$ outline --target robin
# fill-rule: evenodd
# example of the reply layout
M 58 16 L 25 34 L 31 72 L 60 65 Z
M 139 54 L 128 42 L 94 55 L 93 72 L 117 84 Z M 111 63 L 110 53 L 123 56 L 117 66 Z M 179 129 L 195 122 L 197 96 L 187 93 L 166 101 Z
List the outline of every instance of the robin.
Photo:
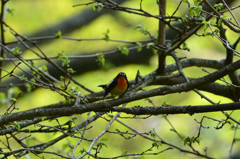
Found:
M 101 87 L 105 90 L 104 97 L 109 93 L 113 96 L 119 96 L 119 97 L 124 95 L 127 90 L 129 86 L 129 82 L 128 82 L 126 74 L 124 72 L 120 72 L 114 79 L 107 84 L 105 85 L 99 85 L 99 87 Z

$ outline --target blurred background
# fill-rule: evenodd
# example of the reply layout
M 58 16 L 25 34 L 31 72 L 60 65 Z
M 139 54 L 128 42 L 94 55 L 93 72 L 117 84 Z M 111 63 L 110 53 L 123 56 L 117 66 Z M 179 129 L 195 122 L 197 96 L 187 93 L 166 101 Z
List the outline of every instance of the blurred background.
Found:
M 152 35 L 157 35 L 158 23 L 156 19 L 144 17 L 119 11 L 99 10 L 92 5 L 72 6 L 77 4 L 90 2 L 87 0 L 76 0 L 72 1 L 64 0 L 10 0 L 7 4 L 8 10 L 5 17 L 5 22 L 21 35 L 30 38 L 36 38 L 36 42 L 48 57 L 54 57 L 62 53 L 68 56 L 90 55 L 100 53 L 105 53 L 123 46 L 128 46 L 132 45 L 123 41 L 136 42 L 148 40 L 148 36 L 143 34 L 136 29 L 136 26 L 140 25 L 147 29 Z M 107 83 L 112 79 L 120 72 L 125 72 L 129 80 L 134 80 L 138 69 L 142 75 L 149 74 L 157 68 L 157 56 L 152 49 L 148 50 L 137 52 L 133 54 L 126 55 L 119 53 L 117 55 L 113 54 L 105 57 L 105 64 L 101 65 L 96 57 L 89 59 L 70 58 L 70 67 L 78 71 L 73 75 L 76 80 L 96 93 L 102 90 L 98 85 Z M 208 154 L 217 158 L 224 158 L 228 156 L 230 146 L 233 138 L 234 130 L 229 124 L 218 130 L 215 129 L 218 123 L 207 119 L 202 123 L 209 129 L 201 129 L 200 143 L 193 144 L 199 151 L 203 152 L 207 149 Z M 210 36 L 206 37 L 201 37 L 194 35 L 186 41 L 191 51 L 176 50 L 178 57 L 215 59 L 218 60 L 225 58 L 225 50 L 221 43 L 215 38 Z M 172 131 L 172 127 L 163 116 L 153 116 L 146 119 L 120 119 L 142 132 L 148 132 L 154 129 L 164 139 L 181 147 L 186 147 L 181 139 Z M 107 156 L 116 156 L 125 152 L 135 153 L 144 151 L 150 147 L 152 143 L 138 136 L 127 140 L 123 139 L 120 135 L 107 134 L 104 138 L 107 138 L 107 147 L 103 148 L 100 154 Z M 65 99 L 53 91 L 42 88 L 38 88 L 31 92 L 25 92 L 16 104 L 20 111 L 55 103 Z M 204 115 L 221 120 L 226 118 L 220 111 L 216 113 L 196 114 L 194 116 L 186 115 L 168 115 L 167 118 L 181 135 L 185 137 L 190 136 L 196 136 L 200 125 L 195 120 L 200 121 Z M 191 105 L 200 105 L 211 104 L 193 92 L 187 92 L 185 93 L 165 95 L 151 98 L 156 107 L 165 103 L 178 106 Z M 68 138 L 59 142 L 49 150 L 64 153 L 71 152 L 71 147 L 77 143 L 77 139 Z M 40 134 L 36 133 L 26 140 L 26 144 L 31 145 L 48 141 L 51 138 L 55 138 L 62 133 L 46 134 Z M 87 133 L 86 137 L 92 138 L 102 131 L 108 123 L 104 119 L 100 119 L 91 125 L 92 127 Z M 155 156 L 151 156 L 151 158 L 166 158 L 170 156 L 173 158 L 197 158 L 197 157 L 174 150 L 170 150 Z M 207 74 L 199 68 L 193 67 L 183 70 L 188 76 L 197 78 Z M 145 0 L 143 3 L 144 10 L 148 11 L 152 14 L 158 14 L 158 7 L 155 1 L 149 1 Z M 229 99 L 204 92 L 201 92 L 216 103 L 224 103 L 233 102 Z M 175 10 L 180 1 L 167 1 L 167 15 L 171 15 Z M 132 103 L 126 106 L 133 106 L 138 105 L 145 106 L 152 106 L 148 99 L 143 99 Z M 118 0 L 122 5 L 133 7 L 139 7 L 139 1 L 130 1 Z M 26 59 L 37 58 L 31 51 L 21 48 L 23 52 L 22 56 Z M 13 91 L 20 91 L 19 88 L 13 87 L 7 90 L 2 88 L 0 96 L 5 97 Z M 6 31 L 6 42 L 13 42 L 17 40 L 14 37 L 8 28 Z M 183 4 L 175 16 L 182 16 L 186 14 L 187 4 Z M 226 31 L 230 42 L 235 42 L 239 35 L 234 34 L 230 31 Z M 111 126 L 112 131 L 118 129 L 124 132 L 126 128 L 116 122 Z M 43 60 L 37 60 L 34 64 L 40 67 L 48 64 Z M 88 95 L 86 91 L 73 84 L 70 85 L 83 93 L 83 95 Z M 12 69 L 12 63 L 4 62 L 4 68 L 8 70 Z M 87 115 L 76 115 L 79 123 L 85 119 Z M 171 57 L 167 57 L 167 64 L 171 64 L 175 62 Z M 240 144 L 235 144 L 234 151 L 239 152 Z M 12 77 L 3 79 L 4 84 L 8 83 Z M 233 117 L 239 117 L 239 111 L 234 111 Z M 60 122 L 66 121 L 72 117 L 60 118 Z M 89 142 L 85 141 L 82 147 L 87 149 Z M 6 111 L 7 107 L 2 105 L 1 114 Z M 110 41 L 103 40 L 106 36 L 116 41 Z M 13 48 L 18 44 L 14 43 L 9 45 L 9 48 Z M 52 121 L 52 123 L 46 122 L 46 124 L 54 125 L 57 121 Z M 53 38 L 57 35 L 68 38 Z M 239 8 L 233 14 L 239 15 Z M 158 86 L 150 86 L 145 89 L 151 89 Z M 174 35 L 168 33 L 169 39 Z M 141 158 L 148 158 L 148 156 L 142 156 Z M 214 71 L 211 69 L 207 69 L 209 72 Z M 19 69 L 14 73 L 20 73 Z M 122 118 L 128 115 L 122 114 Z M 154 147 L 153 152 L 158 151 Z M 56 58 L 55 62 L 60 62 Z M 5 140 L 1 136 L 0 140 Z M 201 30 L 197 33 L 202 34 Z M 239 47 L 235 50 L 239 51 Z M 236 136 L 240 136 L 239 132 Z M 31 156 L 22 157 L 27 158 Z

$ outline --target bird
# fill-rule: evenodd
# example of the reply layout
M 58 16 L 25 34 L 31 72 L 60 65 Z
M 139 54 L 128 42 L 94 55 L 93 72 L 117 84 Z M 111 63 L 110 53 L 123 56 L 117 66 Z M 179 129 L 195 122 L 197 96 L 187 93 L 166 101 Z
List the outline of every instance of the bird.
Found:
M 120 97 L 124 95 L 128 89 L 129 85 L 129 84 L 126 74 L 123 72 L 119 72 L 117 76 L 107 84 L 103 85 L 99 85 L 99 87 L 101 87 L 105 90 L 104 97 L 108 95 L 109 92 L 113 97 L 118 96 Z

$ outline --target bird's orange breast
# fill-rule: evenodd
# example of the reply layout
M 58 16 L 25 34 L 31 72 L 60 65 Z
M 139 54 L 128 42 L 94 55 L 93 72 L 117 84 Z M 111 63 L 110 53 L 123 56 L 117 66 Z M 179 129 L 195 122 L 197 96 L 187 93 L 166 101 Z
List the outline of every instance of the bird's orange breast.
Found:
M 116 87 L 111 90 L 113 91 L 109 92 L 113 95 L 121 95 L 125 92 L 128 87 L 128 85 L 127 81 L 124 77 L 120 77 L 119 79 L 118 77 L 117 86 Z
M 120 89 L 125 89 L 126 90 L 128 84 L 127 83 L 126 79 L 124 77 L 120 77 L 118 80 L 117 88 L 118 87 Z

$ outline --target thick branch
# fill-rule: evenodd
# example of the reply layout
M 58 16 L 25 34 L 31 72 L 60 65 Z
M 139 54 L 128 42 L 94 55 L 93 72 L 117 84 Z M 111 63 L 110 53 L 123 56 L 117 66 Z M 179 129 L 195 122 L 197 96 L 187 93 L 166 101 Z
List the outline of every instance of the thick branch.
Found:
M 158 44 L 163 46 L 165 45 L 166 35 L 165 26 L 165 22 L 164 22 L 161 20 L 159 20 L 158 37 Z M 157 72 L 160 74 L 164 73 L 165 69 L 165 62 L 166 58 L 165 51 L 161 50 L 158 50 L 158 67 Z M 166 0 L 160 0 L 158 1 L 159 5 L 159 13 L 161 17 L 165 16 L 166 12 Z
M 5 32 L 4 24 L 1 22 L 4 20 L 5 12 L 5 7 L 7 2 L 6 0 L 2 0 L 1 3 L 1 14 L 0 19 L 1 17 L 0 21 L 1 21 L 0 25 L 1 33 L 1 42 L 4 46 L 5 44 L 5 36 L 4 32 Z M 5 53 L 4 48 L 1 47 L 0 52 L 0 58 L 3 58 Z M 2 70 L 0 70 L 0 84 L 1 82 Z M 0 59 L 0 67 L 2 67 L 3 63 L 2 59 L 1 61 Z
M 202 85 L 199 87 L 197 87 L 197 89 L 218 95 L 231 99 L 234 101 L 236 101 L 234 94 L 233 96 L 233 91 L 230 86 L 220 84 L 216 83 L 207 83 L 209 84 Z M 167 77 L 157 76 L 155 80 L 150 84 L 153 85 L 174 85 L 184 83 L 187 81 L 181 76 L 174 77 L 168 76 Z M 195 80 L 196 79 L 190 78 L 188 79 L 191 81 Z
M 143 107 L 137 106 L 129 108 L 115 107 L 112 108 L 111 111 L 124 112 L 128 114 L 139 115 L 151 115 L 170 114 L 188 114 L 193 115 L 191 114 L 199 113 L 214 112 L 218 111 L 235 110 L 240 109 L 240 102 L 235 102 L 237 103 L 220 104 L 216 105 L 209 105 L 191 106 L 170 106 L 166 107 L 160 106 L 156 107 Z
M 121 98 L 113 100 L 105 101 L 97 103 L 93 103 L 82 105 L 84 104 L 78 104 L 69 108 L 70 107 L 59 108 L 35 109 L 7 115 L 0 116 L 0 125 L 2 125 L 10 122 L 28 119 L 32 119 L 37 117 L 46 116 L 69 116 L 75 114 L 80 114 L 85 113 L 91 111 L 98 111 L 102 109 L 107 110 L 105 109 L 110 109 L 115 106 L 125 103 L 149 97 L 161 95 L 165 95 L 167 94 L 180 92 L 189 91 L 202 85 L 209 83 L 211 83 L 220 78 L 226 75 L 230 72 L 234 71 L 240 68 L 240 60 L 237 61 L 213 73 L 187 83 L 179 84 L 171 86 L 162 87 L 142 92 L 136 94 L 132 94 L 126 95 Z

